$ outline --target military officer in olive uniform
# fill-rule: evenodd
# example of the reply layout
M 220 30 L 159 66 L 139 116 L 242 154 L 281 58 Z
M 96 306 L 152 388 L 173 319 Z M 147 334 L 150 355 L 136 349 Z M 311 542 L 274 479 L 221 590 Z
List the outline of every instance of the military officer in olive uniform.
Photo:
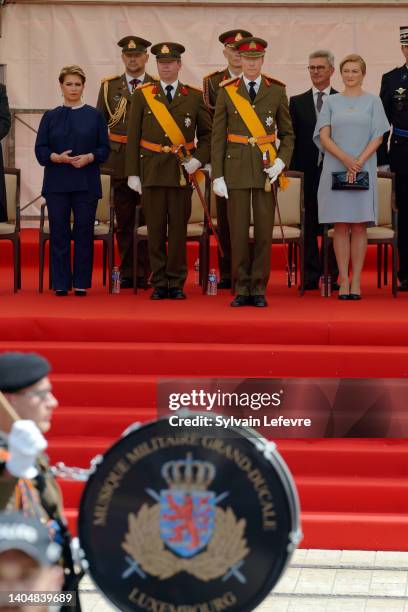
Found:
M 135 219 L 135 207 L 140 204 L 140 196 L 128 187 L 125 172 L 125 161 L 127 138 L 127 128 L 131 101 L 133 93 L 138 85 L 151 81 L 152 77 L 145 72 L 145 68 L 148 58 L 147 48 L 152 44 L 148 41 L 136 36 L 127 36 L 118 41 L 118 46 L 122 48 L 122 58 L 125 68 L 124 74 L 110 77 L 103 79 L 98 98 L 97 107 L 104 115 L 108 123 L 111 149 L 111 153 L 105 165 L 113 170 L 114 203 L 117 226 L 117 238 L 119 251 L 121 259 L 121 287 L 126 288 L 133 287 L 133 234 Z M 138 275 L 138 285 L 143 286 L 143 273 Z
M 241 62 L 241 57 L 236 48 L 235 43 L 243 38 L 253 36 L 250 32 L 240 29 L 226 31 L 219 36 L 219 40 L 224 46 L 223 54 L 228 63 L 227 67 L 221 70 L 212 73 L 204 77 L 203 84 L 204 100 L 212 115 L 214 114 L 216 101 L 220 83 L 225 80 L 235 76 L 240 76 L 242 71 Z M 220 280 L 218 284 L 218 288 L 223 289 L 231 288 L 231 247 L 227 211 L 227 204 L 226 199 L 216 196 L 217 228 L 219 238 L 224 253 L 224 257 L 218 256 L 220 275 Z
M 181 55 L 185 49 L 179 43 L 165 42 L 152 46 L 151 51 L 156 57 L 160 82 L 140 86 L 133 96 L 128 129 L 128 144 L 126 158 L 126 170 L 129 186 L 141 194 L 148 230 L 148 241 L 149 257 L 152 274 L 151 280 L 154 290 L 151 296 L 152 300 L 171 299 L 186 299 L 183 289 L 187 274 L 186 249 L 187 224 L 191 211 L 191 187 L 187 177 L 210 160 L 211 116 L 203 101 L 202 91 L 180 82 L 178 77 L 181 66 Z M 179 157 L 180 145 L 184 145 L 184 149 L 187 153 L 184 160 Z M 168 251 L 166 254 L 166 234 L 168 238 Z
M 76 590 L 80 579 L 75 573 L 70 546 L 71 539 L 63 513 L 63 505 L 61 491 L 50 469 L 47 456 L 43 453 L 48 444 L 43 434 L 50 430 L 52 415 L 58 403 L 52 392 L 52 388 L 48 376 L 50 365 L 47 360 L 36 354 L 12 352 L 0 355 L 0 389 L 20 420 L 12 422 L 4 408 L 0 406 L 0 510 L 21 510 L 27 515 L 36 517 L 49 527 L 50 533 L 62 547 L 65 576 L 64 590 Z M 75 609 L 80 610 L 79 599 Z
M 389 152 L 387 148 L 389 133 L 385 134 L 382 144 L 377 153 L 378 162 L 379 166 L 389 166 L 396 176 L 396 202 L 398 210 L 398 236 L 399 268 L 398 275 L 400 282 L 399 290 L 408 292 L 408 26 L 400 28 L 400 37 L 401 49 L 405 59 L 404 65 L 394 69 L 383 75 L 380 94 L 388 120 L 393 127 L 391 136 Z
M 235 282 L 236 297 L 230 305 L 234 307 L 253 305 L 259 307 L 267 306 L 265 293 L 270 271 L 270 255 L 274 218 L 274 200 L 272 191 L 267 191 L 270 182 L 283 181 L 280 176 L 284 168 L 289 166 L 294 145 L 294 137 L 284 84 L 261 73 L 267 42 L 259 38 L 249 37 L 236 43 L 242 58 L 243 76 L 222 82 L 217 99 L 213 127 L 211 158 L 212 162 L 213 188 L 217 196 L 228 198 L 228 216 L 231 236 L 232 258 L 232 277 Z M 251 204 L 253 209 L 255 245 L 253 257 L 251 261 L 248 239 L 249 233 Z M 275 130 L 280 141 L 279 150 L 275 144 Z

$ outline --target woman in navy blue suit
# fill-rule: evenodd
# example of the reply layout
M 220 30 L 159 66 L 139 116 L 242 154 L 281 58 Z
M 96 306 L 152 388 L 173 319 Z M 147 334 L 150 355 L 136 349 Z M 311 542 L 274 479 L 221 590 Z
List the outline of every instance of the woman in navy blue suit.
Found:
M 82 69 L 77 66 L 67 66 L 62 69 L 59 78 L 60 86 L 64 100 L 63 105 L 46 112 L 41 119 L 35 146 L 35 151 L 38 162 L 45 167 L 42 194 L 46 198 L 50 228 L 50 247 L 53 288 L 57 296 L 66 296 L 73 286 L 76 295 L 83 296 L 91 285 L 93 261 L 93 235 L 96 209 L 98 200 L 101 196 L 100 164 L 107 160 L 110 150 L 107 126 L 105 120 L 98 110 L 81 102 L 86 78 Z M 70 250 L 71 236 L 74 241 L 74 261 L 72 272 Z M 72 210 L 74 222 L 72 235 L 70 224 Z

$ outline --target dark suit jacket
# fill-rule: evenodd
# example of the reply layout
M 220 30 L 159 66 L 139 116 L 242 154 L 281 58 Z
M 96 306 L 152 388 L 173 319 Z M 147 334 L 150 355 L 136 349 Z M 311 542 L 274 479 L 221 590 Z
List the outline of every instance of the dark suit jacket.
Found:
M 396 112 L 395 106 L 393 102 L 393 95 L 398 88 L 408 89 L 408 70 L 405 64 L 390 71 L 382 76 L 380 95 L 388 120 L 394 127 L 408 130 L 408 102 L 406 96 L 400 112 Z M 390 145 L 390 152 L 388 153 L 387 147 L 390 133 L 388 132 L 383 136 L 383 141 L 377 152 L 378 165 L 391 164 L 392 171 L 407 173 L 407 166 L 408 140 L 392 135 Z
M 11 124 L 11 120 L 6 89 L 5 85 L 0 84 L 0 140 L 2 140 L 9 132 Z M 7 208 L 5 187 L 3 157 L 1 145 L 0 148 L 0 222 L 7 220 Z
M 313 135 L 317 121 L 312 89 L 290 98 L 289 106 L 295 137 L 295 144 L 290 169 L 305 172 L 316 171 L 317 167 L 319 152 L 313 141 Z M 335 89 L 331 88 L 330 95 L 337 93 Z
M 35 152 L 38 162 L 45 167 L 42 195 L 55 192 L 64 192 L 85 191 L 96 199 L 101 197 L 100 164 L 106 161 L 110 152 L 107 124 L 101 113 L 91 106 L 85 105 L 81 108 L 73 109 L 63 106 L 47 111 L 43 116 L 40 123 L 35 146 Z M 82 168 L 76 168 L 69 164 L 52 163 L 49 156 L 54 152 L 60 154 L 66 150 L 72 150 L 71 156 L 89 153 L 93 153 L 95 161 Z

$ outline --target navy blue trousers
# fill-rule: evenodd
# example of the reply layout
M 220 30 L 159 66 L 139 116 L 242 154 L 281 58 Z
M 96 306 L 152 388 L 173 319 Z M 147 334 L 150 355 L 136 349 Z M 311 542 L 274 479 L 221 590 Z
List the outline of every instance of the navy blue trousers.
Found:
M 93 260 L 93 238 L 97 199 L 86 192 L 80 190 L 79 192 L 57 193 L 49 193 L 46 197 L 50 227 L 50 247 L 53 290 L 69 290 L 73 287 L 83 289 L 91 287 Z M 71 267 L 71 239 L 73 239 L 74 247 L 73 271 Z M 72 233 L 70 224 L 71 220 L 71 210 L 73 214 L 74 221 Z

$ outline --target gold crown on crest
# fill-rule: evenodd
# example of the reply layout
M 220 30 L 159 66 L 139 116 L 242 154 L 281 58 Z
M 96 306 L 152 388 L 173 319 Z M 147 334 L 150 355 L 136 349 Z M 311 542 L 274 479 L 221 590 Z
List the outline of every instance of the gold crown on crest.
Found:
M 130 40 L 128 44 L 128 48 L 136 48 L 137 45 L 136 44 L 134 40 Z
M 166 462 L 162 467 L 161 474 L 171 489 L 186 490 L 203 490 L 207 489 L 209 485 L 215 477 L 216 469 L 213 464 L 205 461 L 194 460 L 191 453 L 187 453 L 186 460 L 175 460 Z
M 167 45 L 163 45 L 160 50 L 160 53 L 165 54 L 171 53 L 170 52 L 170 50 L 168 46 Z
M 249 49 L 257 49 L 257 46 L 255 42 L 253 40 L 249 45 Z
M 241 33 L 239 32 L 238 32 L 235 37 L 235 41 L 238 41 L 243 39 L 243 37 Z

